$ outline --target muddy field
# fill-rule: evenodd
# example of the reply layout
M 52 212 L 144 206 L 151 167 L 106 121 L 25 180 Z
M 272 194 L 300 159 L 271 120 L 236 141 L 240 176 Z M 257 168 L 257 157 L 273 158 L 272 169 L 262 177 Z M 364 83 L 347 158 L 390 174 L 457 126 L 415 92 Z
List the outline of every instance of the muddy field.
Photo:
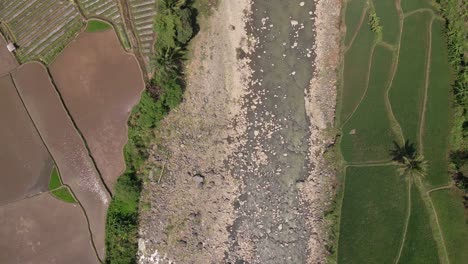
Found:
M 2 168 L 2 175 L 0 183 L 0 205 L 27 197 L 47 190 L 49 176 L 52 168 L 52 160 L 19 97 L 9 74 L 0 77 L 0 120 L 2 120 L 2 129 L 0 129 L 0 165 Z
M 0 33 L 0 76 L 9 72 L 18 66 L 18 63 L 15 58 L 8 50 L 6 46 L 7 45 L 6 41 L 2 35 Z
M 85 217 L 79 205 L 66 203 L 58 200 L 46 193 L 38 196 L 0 207 L 0 263 L 46 264 L 71 263 L 86 263 L 88 264 L 99 263 L 95 253 L 90 242 L 90 234 L 88 230 Z
M 127 140 L 127 122 L 131 109 L 138 101 L 141 93 L 144 88 L 144 83 L 140 69 L 134 56 L 124 52 L 114 31 L 105 31 L 92 33 L 82 32 L 78 38 L 69 45 L 50 67 L 51 73 L 69 111 L 86 140 L 88 145 L 107 186 L 111 191 L 116 180 L 121 174 L 125 167 L 124 159 L 122 150 Z
M 56 162 L 64 183 L 69 185 L 87 213 L 90 226 L 98 252 L 101 257 L 104 255 L 104 242 L 106 213 L 109 200 L 109 196 L 103 185 L 86 148 L 79 134 L 76 130 L 61 101 L 59 96 L 51 82 L 44 66 L 38 63 L 29 63 L 21 66 L 12 74 L 20 94 L 38 129 Z

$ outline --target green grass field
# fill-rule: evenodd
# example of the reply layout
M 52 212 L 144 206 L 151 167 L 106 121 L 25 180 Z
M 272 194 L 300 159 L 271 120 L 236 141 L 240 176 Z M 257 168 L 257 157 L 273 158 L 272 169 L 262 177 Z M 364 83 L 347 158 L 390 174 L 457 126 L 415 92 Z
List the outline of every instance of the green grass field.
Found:
M 451 190 L 440 190 L 431 193 L 431 197 L 438 216 L 445 242 L 449 258 L 451 264 L 465 264 L 468 259 L 468 227 L 461 197 L 461 193 Z
M 407 193 L 407 184 L 405 180 L 397 175 L 394 166 L 377 166 L 375 167 L 351 167 L 347 169 L 344 199 L 342 207 L 338 259 L 339 263 L 374 264 L 393 263 L 397 255 L 401 241 L 406 217 Z
M 343 74 L 344 87 L 342 95 L 341 122 L 345 121 L 351 114 L 361 99 L 365 91 L 368 78 L 368 73 L 371 53 L 374 42 L 375 34 L 371 31 L 369 26 L 363 26 L 360 31 L 351 48 L 345 55 L 344 69 Z
M 450 183 L 448 157 L 452 117 L 451 72 L 448 60 L 446 43 L 445 22 L 441 21 L 427 0 L 401 0 L 406 13 L 418 9 L 424 12 L 415 12 L 404 17 L 404 26 L 400 37 L 398 16 L 395 12 L 399 7 L 399 1 L 374 1 L 373 3 L 383 26 L 383 42 L 379 41 L 372 51 L 374 37 L 367 24 L 362 27 L 360 33 L 346 52 L 343 73 L 343 82 L 338 109 L 337 127 L 341 125 L 340 150 L 346 167 L 355 161 L 360 165 L 345 170 L 343 185 L 343 200 L 341 205 L 337 261 L 344 264 L 353 263 L 400 263 L 404 264 L 465 263 L 468 259 L 468 222 L 461 195 L 447 189 L 437 190 L 428 195 L 429 188 L 445 186 Z M 389 166 L 386 160 L 393 138 L 408 139 L 422 151 L 429 165 L 426 177 L 422 178 L 422 184 L 413 184 L 409 202 L 408 182 L 396 174 L 394 166 Z M 389 73 L 394 78 L 387 97 L 384 84 Z M 370 72 L 368 89 L 363 100 L 359 103 L 366 88 L 367 72 Z M 353 16 L 355 6 L 346 11 L 346 16 Z M 391 68 L 394 62 L 398 62 L 394 77 Z M 369 54 L 373 54 L 372 64 L 369 70 Z M 345 21 L 353 27 L 356 22 L 349 19 Z M 391 7 L 396 3 L 397 9 Z
M 424 264 L 435 264 L 439 263 L 439 259 L 437 250 L 437 246 L 432 233 L 428 211 L 422 199 L 421 194 L 417 187 L 413 184 L 411 192 L 411 210 L 406 237 L 399 263 Z
M 88 32 L 96 32 L 108 30 L 113 28 L 112 27 L 109 23 L 99 20 L 89 20 L 87 25 L 86 30 Z
M 373 57 L 368 89 L 364 98 L 357 110 L 349 120 L 342 128 L 343 134 L 341 143 L 341 147 L 344 158 L 347 162 L 361 162 L 366 161 L 390 159 L 389 154 L 394 139 L 384 100 L 385 100 L 386 89 L 390 80 L 392 71 L 392 60 L 393 52 L 382 46 L 378 45 L 375 49 Z M 373 119 L 373 123 L 368 121 Z
M 72 203 L 76 203 L 76 201 L 71 193 L 68 188 L 69 187 L 64 186 L 52 191 L 52 195 L 61 200 L 65 202 Z
M 56 167 L 54 166 L 52 170 L 50 178 L 48 187 L 51 194 L 58 199 L 70 203 L 76 203 L 75 199 L 69 190 L 67 186 L 62 185 L 62 181 L 61 180 L 60 175 Z
M 450 99 L 451 90 L 450 83 L 450 68 L 448 62 L 447 48 L 445 44 L 443 29 L 444 26 L 443 21 L 435 20 L 432 27 L 432 47 L 431 60 L 427 100 L 426 107 L 424 131 L 423 137 L 424 149 L 425 158 L 429 161 L 430 170 L 426 178 L 426 182 L 433 186 L 438 186 L 446 184 L 450 181 L 447 170 L 448 166 L 448 154 L 452 115 Z
M 348 2 L 346 8 L 345 22 L 346 26 L 346 31 L 345 44 L 348 45 L 353 37 L 359 25 L 363 11 L 367 6 L 366 2 L 368 1 L 366 0 L 348 0 Z M 366 25 L 367 21 L 366 19 L 363 24 Z
M 373 2 L 377 15 L 380 19 L 380 23 L 383 27 L 383 41 L 384 41 L 390 44 L 394 44 L 398 41 L 400 29 L 399 20 L 399 16 L 396 8 L 396 4 L 394 0 L 377 0 Z
M 405 137 L 412 142 L 417 142 L 418 136 L 420 116 L 422 108 L 426 74 L 425 74 L 427 54 L 427 48 L 429 44 L 428 33 L 428 27 L 432 16 L 427 12 L 413 15 L 405 19 L 401 44 L 398 67 L 389 95 L 390 100 L 395 117 L 401 126 Z
M 62 185 L 58 171 L 56 167 L 54 165 L 54 168 L 52 170 L 48 187 L 50 191 L 58 188 Z

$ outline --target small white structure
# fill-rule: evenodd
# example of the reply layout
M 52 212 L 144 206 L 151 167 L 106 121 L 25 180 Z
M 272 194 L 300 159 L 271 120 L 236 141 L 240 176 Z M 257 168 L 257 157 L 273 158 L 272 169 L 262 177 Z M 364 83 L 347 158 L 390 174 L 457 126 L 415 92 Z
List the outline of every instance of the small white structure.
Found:
M 7 46 L 8 51 L 11 52 L 15 51 L 16 49 L 15 45 L 12 43 L 8 43 Z

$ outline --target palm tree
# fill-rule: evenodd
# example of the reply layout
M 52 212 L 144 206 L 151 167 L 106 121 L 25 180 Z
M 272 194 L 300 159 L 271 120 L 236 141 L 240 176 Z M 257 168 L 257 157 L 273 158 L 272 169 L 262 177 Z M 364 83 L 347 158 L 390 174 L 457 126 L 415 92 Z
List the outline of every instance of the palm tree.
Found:
M 422 155 L 418 154 L 414 145 L 414 144 L 409 142 L 407 139 L 402 147 L 398 143 L 394 142 L 394 148 L 389 152 L 392 156 L 392 160 L 396 162 L 399 166 L 398 170 L 401 175 L 407 176 L 407 180 L 413 180 L 418 177 L 425 177 L 427 170 L 427 162 Z
M 392 160 L 399 163 L 403 162 L 403 158 L 406 157 L 411 159 L 415 158 L 416 154 L 416 149 L 413 143 L 410 143 L 409 140 L 406 140 L 403 146 L 401 146 L 395 141 L 393 141 L 394 147 L 395 148 L 390 151 L 390 155 L 392 156 Z
M 156 57 L 152 60 L 152 65 L 159 76 L 164 77 L 175 75 L 180 68 L 180 62 L 185 59 L 185 52 L 179 47 L 171 48 L 173 47 L 163 47 L 157 51 Z
M 407 157 L 403 157 L 403 162 L 399 163 L 399 167 L 398 170 L 400 174 L 400 175 L 407 176 L 408 181 L 409 180 L 413 180 L 418 177 L 421 178 L 425 177 L 427 173 L 427 162 L 424 158 L 424 157 L 420 155 L 416 155 L 416 157 L 412 159 L 411 159 Z

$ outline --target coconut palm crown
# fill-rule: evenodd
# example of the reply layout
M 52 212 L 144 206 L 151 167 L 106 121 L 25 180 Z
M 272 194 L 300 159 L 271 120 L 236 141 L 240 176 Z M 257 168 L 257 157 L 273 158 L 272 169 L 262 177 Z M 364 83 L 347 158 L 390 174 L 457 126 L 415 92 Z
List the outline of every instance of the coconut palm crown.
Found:
M 394 148 L 390 152 L 393 161 L 397 163 L 399 167 L 398 170 L 401 175 L 407 176 L 407 179 L 412 180 L 417 177 L 424 177 L 427 173 L 427 162 L 422 155 L 418 154 L 414 145 L 414 144 L 409 142 L 407 139 L 404 144 L 400 146 L 397 142 L 394 142 Z

